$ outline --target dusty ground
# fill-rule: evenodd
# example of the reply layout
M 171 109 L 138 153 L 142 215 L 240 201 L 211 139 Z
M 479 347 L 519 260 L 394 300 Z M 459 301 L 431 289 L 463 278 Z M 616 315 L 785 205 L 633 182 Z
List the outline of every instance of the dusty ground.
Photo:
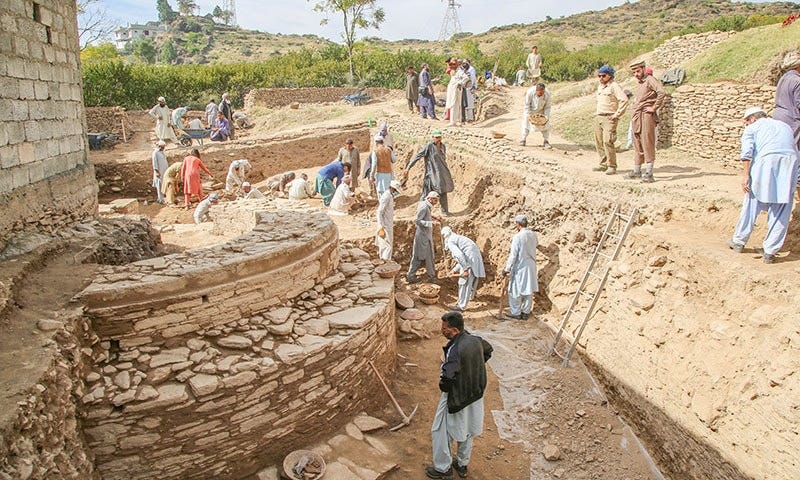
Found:
M 664 272 L 675 279 L 689 279 L 691 287 L 655 280 L 653 266 L 645 270 L 642 291 L 654 283 L 674 298 L 717 295 L 710 283 L 727 281 L 738 271 L 759 277 L 792 278 L 799 258 L 796 222 L 775 265 L 762 265 L 752 245 L 741 255 L 734 255 L 723 246 L 736 221 L 740 199 L 739 169 L 697 161 L 675 149 L 659 150 L 655 175 L 657 182 L 649 186 L 623 180 L 622 173 L 632 165 L 632 152 L 619 153 L 620 175 L 608 176 L 590 171 L 597 161 L 595 151 L 566 142 L 555 132 L 551 135 L 552 151 L 541 149 L 541 135 L 532 131 L 524 151 L 533 153 L 540 164 L 522 168 L 502 158 L 489 159 L 498 166 L 490 172 L 475 166 L 469 146 L 454 153 L 462 158 L 450 164 L 462 181 L 473 186 L 471 191 L 457 190 L 450 203 L 457 216 L 446 219 L 457 231 L 472 235 L 484 251 L 489 277 L 467 317 L 467 326 L 496 345 L 489 388 L 486 431 L 477 442 L 471 470 L 471 478 L 568 478 L 619 479 L 662 478 L 579 361 L 562 370 L 554 357 L 547 356 L 552 334 L 544 323 L 512 324 L 494 320 L 499 289 L 495 273 L 507 254 L 508 217 L 523 206 L 534 215 L 540 237 L 540 291 L 533 311 L 539 321 L 557 326 L 597 238 L 597 228 L 606 220 L 591 213 L 592 192 L 637 198 L 646 213 L 634 232 L 622 261 L 648 263 L 650 256 L 666 255 L 677 264 Z M 225 160 L 246 152 L 255 153 L 259 179 L 288 169 L 307 172 L 312 179 L 318 167 L 330 161 L 344 137 L 352 134 L 365 152 L 367 120 L 388 117 L 390 122 L 419 121 L 405 109 L 405 102 L 400 95 L 360 108 L 313 104 L 298 110 L 283 109 L 256 114 L 257 126 L 232 144 L 207 146 L 202 153 L 219 160 L 210 163 L 216 179 L 224 178 Z M 430 462 L 429 428 L 438 394 L 436 376 L 443 338 L 438 337 L 438 319 L 444 305 L 452 304 L 455 287 L 448 279 L 440 306 L 428 307 L 428 325 L 432 338 L 400 343 L 400 369 L 392 387 L 406 409 L 421 404 L 413 425 L 398 432 L 382 437 L 407 458 L 392 478 L 423 478 L 422 467 Z M 91 156 L 95 164 L 119 166 L 132 187 L 102 194 L 101 200 L 123 195 L 154 201 L 152 190 L 147 190 L 150 145 L 145 140 Z M 165 244 L 177 250 L 210 240 L 203 230 L 190 225 L 190 212 L 152 204 L 140 208 L 158 224 L 170 226 L 162 234 Z M 646 321 L 668 322 L 682 307 L 665 300 L 656 305 L 657 318 L 634 306 L 632 312 L 624 311 L 624 300 L 601 308 L 600 315 L 642 325 L 631 335 L 638 342 L 666 334 Z M 523 89 L 509 88 L 504 92 L 509 112 L 462 129 L 506 133 L 505 145 L 517 144 Z M 408 258 L 419 177 L 417 171 L 396 208 L 396 259 Z M 375 201 L 358 208 L 352 216 L 335 218 L 342 239 L 355 241 L 371 249 Z M 700 403 L 705 377 L 691 374 L 697 366 L 684 366 L 675 371 L 687 376 L 683 404 Z M 669 344 L 675 356 L 697 357 L 697 344 Z M 752 309 L 747 299 L 720 298 L 726 310 Z M 702 356 L 703 367 L 720 373 L 727 359 Z M 547 444 L 559 447 L 562 459 L 549 463 L 541 454 Z M 618 276 L 609 283 L 611 288 L 635 288 L 637 281 Z M 387 400 L 386 409 L 374 413 L 390 422 L 399 420 Z M 274 161 L 275 152 L 259 157 L 259 149 L 276 148 L 282 161 Z M 580 100 L 576 99 L 554 107 L 555 116 Z M 171 161 L 186 152 L 184 148 L 169 147 Z M 400 167 L 413 146 L 401 146 Z M 714 319 L 711 305 L 697 320 Z M 752 236 L 759 240 L 764 232 L 762 221 Z M 114 183 L 102 173 L 115 171 L 98 168 L 103 182 Z M 305 203 L 321 208 L 321 200 L 312 198 Z M 432 122 L 437 127 L 446 127 L 445 122 Z M 491 173 L 487 184 L 480 179 Z M 654 339 L 657 349 L 664 340 Z M 688 327 L 681 321 L 678 332 Z M 327 140 L 318 140 L 321 131 Z

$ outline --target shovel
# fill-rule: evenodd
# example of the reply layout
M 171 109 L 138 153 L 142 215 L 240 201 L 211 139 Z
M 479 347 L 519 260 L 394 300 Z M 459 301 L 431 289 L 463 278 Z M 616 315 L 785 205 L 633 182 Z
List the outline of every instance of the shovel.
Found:
M 396 431 L 405 426 L 409 425 L 418 408 L 418 403 L 414 408 L 410 415 L 406 415 L 402 409 L 372 361 L 367 362 L 375 373 L 392 401 L 398 412 L 402 418 L 402 422 L 394 427 L 388 429 L 391 431 Z
M 503 312 L 503 304 L 506 297 L 507 289 L 509 278 L 508 276 L 504 276 L 502 280 L 501 287 L 500 297 L 499 302 L 499 309 L 496 318 L 502 320 L 504 319 Z

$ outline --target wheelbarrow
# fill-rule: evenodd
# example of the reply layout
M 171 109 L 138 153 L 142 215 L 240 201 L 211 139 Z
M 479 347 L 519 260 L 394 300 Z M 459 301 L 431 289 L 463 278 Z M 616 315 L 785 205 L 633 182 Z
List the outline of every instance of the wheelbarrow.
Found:
M 209 137 L 211 133 L 211 129 L 183 129 L 175 128 L 176 134 L 182 146 L 191 146 L 193 140 L 197 140 L 200 145 L 203 146 L 203 139 Z
M 369 102 L 370 98 L 368 93 L 361 91 L 351 94 L 345 95 L 343 98 L 344 101 L 351 104 L 352 106 L 363 105 Z

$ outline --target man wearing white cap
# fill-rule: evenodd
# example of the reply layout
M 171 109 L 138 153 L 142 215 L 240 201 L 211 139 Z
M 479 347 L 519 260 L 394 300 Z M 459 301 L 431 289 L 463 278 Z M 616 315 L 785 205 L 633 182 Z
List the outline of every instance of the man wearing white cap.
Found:
M 426 271 L 429 283 L 438 283 L 435 270 L 433 236 L 433 226 L 441 224 L 441 218 L 432 216 L 432 208 L 439 203 L 439 195 L 436 191 L 432 191 L 427 194 L 425 199 L 419 202 L 415 221 L 416 229 L 412 249 L 412 257 L 406 278 L 409 283 L 416 283 L 421 280 L 415 274 L 424 262 Z
M 198 224 L 212 220 L 211 219 L 209 212 L 211 205 L 215 205 L 219 203 L 219 198 L 217 194 L 211 194 L 205 199 L 199 202 L 195 210 L 193 215 L 195 223 Z
M 800 51 L 793 51 L 786 54 L 782 62 L 781 68 L 785 73 L 781 77 L 777 85 L 775 97 L 775 109 L 772 117 L 787 124 L 793 132 L 796 147 L 800 150 Z
M 160 204 L 165 204 L 164 195 L 162 191 L 162 180 L 164 177 L 169 166 L 164 151 L 166 143 L 159 139 L 152 154 L 153 181 L 152 186 L 157 190 L 157 202 Z
M 301 175 L 293 180 L 287 185 L 288 189 L 288 196 L 290 199 L 299 200 L 311 197 L 315 194 L 311 185 L 308 181 L 308 174 L 302 173 Z
M 183 107 L 179 107 L 173 110 L 171 114 L 172 125 L 178 128 L 183 129 L 185 128 L 183 119 L 189 109 L 186 105 Z
M 732 239 L 728 241 L 728 247 L 741 254 L 751 234 L 759 211 L 766 210 L 768 214 L 767 234 L 763 241 L 763 263 L 773 263 L 776 254 L 780 249 L 785 239 L 791 214 L 793 198 L 797 184 L 798 170 L 797 152 L 791 128 L 783 122 L 768 118 L 764 110 L 758 107 L 748 108 L 744 115 L 745 128 L 742 137 L 741 159 L 744 167 L 742 188 L 745 193 L 741 213 Z
M 345 174 L 342 179 L 342 182 L 337 185 L 335 192 L 329 206 L 328 214 L 341 216 L 349 214 L 349 210 L 354 202 L 355 193 L 350 190 L 350 183 L 352 178 L 350 174 Z
M 240 187 L 245 180 L 247 175 L 251 168 L 251 165 L 247 159 L 241 159 L 231 162 L 226 178 L 225 192 L 231 192 L 236 187 Z
M 246 181 L 242 183 L 242 190 L 243 198 L 248 199 L 262 199 L 266 198 L 264 194 L 257 188 L 253 188 L 251 184 Z
M 375 241 L 378 252 L 379 258 L 385 261 L 391 260 L 393 251 L 393 234 L 394 202 L 395 198 L 401 194 L 401 185 L 399 181 L 391 181 L 389 189 L 380 196 L 376 214 L 377 222 L 377 229 Z
M 476 243 L 467 237 L 455 234 L 450 227 L 443 227 L 442 232 L 444 247 L 449 251 L 456 262 L 452 272 L 458 276 L 458 301 L 456 305 L 450 307 L 450 310 L 462 312 L 466 310 L 469 301 L 473 298 L 478 286 L 479 279 L 485 278 L 485 268 L 480 250 Z
M 152 118 L 156 119 L 156 124 L 155 133 L 159 140 L 166 141 L 171 141 L 178 144 L 178 141 L 171 126 L 171 121 L 170 110 L 166 104 L 165 98 L 163 96 L 158 98 L 158 103 L 150 109 L 149 114 Z
M 514 220 L 517 232 L 512 239 L 510 253 L 502 273 L 504 277 L 511 275 L 508 284 L 508 295 L 510 314 L 506 316 L 507 319 L 526 320 L 532 311 L 532 299 L 533 293 L 538 292 L 538 286 L 536 256 L 538 241 L 536 234 L 527 228 L 528 224 L 527 216 L 517 215 Z

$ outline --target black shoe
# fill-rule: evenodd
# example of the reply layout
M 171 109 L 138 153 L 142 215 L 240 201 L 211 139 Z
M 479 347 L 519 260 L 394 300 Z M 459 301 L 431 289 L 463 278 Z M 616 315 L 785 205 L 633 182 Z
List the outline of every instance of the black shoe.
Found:
M 427 283 L 438 285 L 441 285 L 441 281 L 438 278 L 434 277 L 429 277 L 427 281 Z
M 506 320 L 521 320 L 523 319 L 521 314 L 506 314 L 504 318 Z
M 414 284 L 422 282 L 420 281 L 422 280 L 418 277 L 417 276 L 410 278 L 411 277 L 406 277 L 406 279 L 409 284 Z
M 458 461 L 454 459 L 452 465 L 452 467 L 461 478 L 466 478 L 468 475 L 468 468 L 467 466 L 463 466 L 463 467 L 458 465 Z
M 449 310 L 457 312 L 461 312 L 465 311 L 456 305 L 452 305 L 454 306 L 448 306 Z
M 449 480 L 453 478 L 452 472 L 452 468 L 447 471 L 443 473 L 438 471 L 432 466 L 428 466 L 425 470 L 426 476 L 433 479 L 445 479 Z
M 528 313 L 521 313 L 521 320 L 525 321 L 528 320 L 530 314 Z

